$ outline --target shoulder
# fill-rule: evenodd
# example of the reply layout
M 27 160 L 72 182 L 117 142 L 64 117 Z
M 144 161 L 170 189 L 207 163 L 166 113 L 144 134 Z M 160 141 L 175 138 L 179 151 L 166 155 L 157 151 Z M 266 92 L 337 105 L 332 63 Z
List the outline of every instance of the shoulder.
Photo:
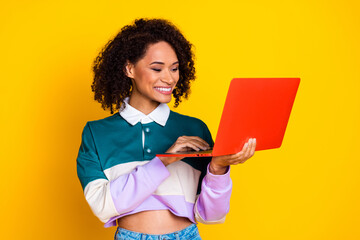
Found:
M 95 124 L 105 124 L 113 121 L 117 121 L 115 120 L 121 118 L 119 112 L 118 112 L 114 113 L 114 114 L 104 118 L 100 119 L 99 119 L 88 121 L 88 123 Z
M 172 111 L 170 111 L 169 120 L 169 121 L 173 121 L 177 123 L 178 124 L 184 124 L 188 125 L 189 124 L 194 125 L 198 127 L 207 127 L 205 123 L 202 120 L 195 117 L 193 117 L 185 115 Z
M 119 112 L 117 112 L 110 116 L 100 119 L 87 121 L 86 125 L 88 125 L 92 127 L 98 127 L 105 126 L 117 123 L 120 121 L 126 121 L 120 116 Z
M 122 118 L 118 112 L 110 116 L 100 119 L 88 121 L 87 122 L 84 128 L 84 130 L 92 133 L 98 135 L 98 134 L 103 135 L 110 132 L 114 131 L 114 129 L 126 129 L 126 128 L 129 124 Z

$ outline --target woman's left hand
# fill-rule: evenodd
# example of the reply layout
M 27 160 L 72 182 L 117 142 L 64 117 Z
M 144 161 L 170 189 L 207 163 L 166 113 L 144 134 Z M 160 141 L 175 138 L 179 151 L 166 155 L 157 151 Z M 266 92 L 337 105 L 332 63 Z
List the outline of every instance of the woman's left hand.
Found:
M 225 174 L 229 165 L 236 165 L 240 163 L 243 163 L 254 155 L 256 146 L 256 139 L 254 138 L 250 138 L 248 142 L 244 144 L 243 148 L 240 152 L 230 155 L 228 155 L 213 157 L 210 163 L 209 169 L 212 174 L 220 175 L 221 174 Z

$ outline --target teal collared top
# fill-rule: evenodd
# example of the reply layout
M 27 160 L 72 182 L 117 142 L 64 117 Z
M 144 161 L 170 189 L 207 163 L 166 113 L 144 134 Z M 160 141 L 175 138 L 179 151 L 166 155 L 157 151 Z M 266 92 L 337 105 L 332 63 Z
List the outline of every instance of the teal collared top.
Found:
M 141 123 L 140 121 L 133 125 L 128 122 L 118 113 L 100 120 L 90 121 L 86 125 L 83 132 L 82 141 L 93 147 L 83 152 L 90 156 L 82 156 L 82 158 L 91 159 L 96 159 L 99 161 L 84 161 L 85 166 L 80 161 L 80 168 L 78 168 L 78 173 L 83 189 L 90 182 L 100 178 L 107 179 L 103 171 L 116 165 L 136 161 L 147 161 L 153 159 L 157 154 L 166 152 L 180 136 L 197 136 L 203 139 L 213 148 L 213 141 L 209 130 L 204 122 L 196 118 L 169 111 L 169 115 L 164 127 L 154 121 L 149 123 Z M 184 158 L 182 161 L 186 162 L 196 169 L 202 172 L 200 179 L 206 174 L 206 168 L 211 158 Z M 144 145 L 142 142 L 142 135 L 144 132 Z
M 209 172 L 208 167 L 211 157 L 193 158 L 184 158 L 165 167 L 159 158 L 155 157 L 156 153 L 165 153 L 180 136 L 197 136 L 205 140 L 212 148 L 213 142 L 210 132 L 204 122 L 196 118 L 179 114 L 170 110 L 166 104 L 160 104 L 151 114 L 145 115 L 136 109 L 126 108 L 118 113 L 103 119 L 87 122 L 82 133 L 82 139 L 77 160 L 77 172 L 84 191 L 85 198 L 96 216 L 105 223 L 105 227 L 115 226 L 117 218 L 142 211 L 166 209 L 178 216 L 187 217 L 193 222 L 199 221 L 203 223 L 218 223 L 223 222 L 228 211 L 232 185 L 229 171 L 223 175 L 214 175 Z

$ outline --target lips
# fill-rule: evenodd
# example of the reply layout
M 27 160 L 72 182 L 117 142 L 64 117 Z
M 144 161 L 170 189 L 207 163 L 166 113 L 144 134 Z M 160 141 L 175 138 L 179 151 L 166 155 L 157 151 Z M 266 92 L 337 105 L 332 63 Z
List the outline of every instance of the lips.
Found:
M 167 94 L 165 95 L 171 94 L 172 90 L 172 88 L 170 87 L 154 87 L 154 89 L 158 92 L 162 93 L 163 94 Z

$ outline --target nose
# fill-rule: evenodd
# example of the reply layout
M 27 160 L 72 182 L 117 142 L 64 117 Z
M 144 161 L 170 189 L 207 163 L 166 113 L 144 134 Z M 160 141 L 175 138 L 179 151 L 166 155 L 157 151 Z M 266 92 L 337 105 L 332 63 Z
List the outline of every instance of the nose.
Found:
M 161 76 L 161 81 L 169 85 L 172 85 L 175 81 L 173 74 L 170 71 L 170 70 L 166 71 L 162 71 L 165 73 Z

